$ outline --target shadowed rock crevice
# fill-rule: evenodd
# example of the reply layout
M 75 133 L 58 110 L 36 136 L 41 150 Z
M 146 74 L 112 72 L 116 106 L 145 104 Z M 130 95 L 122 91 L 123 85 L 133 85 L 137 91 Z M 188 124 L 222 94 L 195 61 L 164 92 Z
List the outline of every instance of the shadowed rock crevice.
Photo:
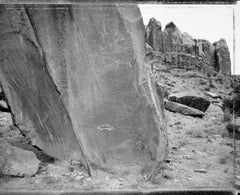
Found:
M 16 121 L 14 113 L 12 111 L 11 107 L 7 98 L 5 94 L 4 89 L 1 83 L 0 82 L 1 94 L 1 99 L 2 99 L 6 102 L 7 106 L 12 118 L 13 124 L 19 131 L 22 136 L 26 137 L 26 133 L 19 128 Z

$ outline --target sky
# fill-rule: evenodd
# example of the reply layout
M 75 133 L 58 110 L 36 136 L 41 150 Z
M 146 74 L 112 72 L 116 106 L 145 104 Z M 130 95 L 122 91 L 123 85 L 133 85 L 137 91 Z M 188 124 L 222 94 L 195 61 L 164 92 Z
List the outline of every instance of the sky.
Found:
M 182 33 L 185 32 L 189 33 L 193 38 L 201 39 L 205 39 L 213 43 L 223 37 L 227 42 L 230 52 L 231 61 L 232 67 L 232 73 L 234 70 L 235 74 L 240 74 L 240 45 L 239 43 L 240 39 L 236 41 L 236 38 L 240 36 L 235 36 L 235 46 L 235 52 L 233 52 L 234 44 L 234 33 L 236 35 L 240 33 L 240 0 L 234 5 L 215 5 L 217 4 L 209 5 L 177 5 L 149 4 L 139 4 L 144 23 L 146 26 L 148 23 L 150 18 L 153 17 L 160 21 L 164 30 L 165 25 L 172 21 L 174 22 Z M 235 15 L 235 29 L 234 31 L 233 18 L 233 11 Z M 238 66 L 233 67 L 234 61 L 233 55 L 235 57 L 235 61 Z M 238 58 L 235 54 L 239 53 Z

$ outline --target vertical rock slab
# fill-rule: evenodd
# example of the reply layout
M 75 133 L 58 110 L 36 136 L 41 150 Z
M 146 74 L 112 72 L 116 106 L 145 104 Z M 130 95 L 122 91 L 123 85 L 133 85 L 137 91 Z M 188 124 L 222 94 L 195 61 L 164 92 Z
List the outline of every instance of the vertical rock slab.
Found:
M 183 49 L 184 47 L 183 52 L 187 52 L 186 53 L 195 55 L 196 54 L 195 51 L 195 44 L 196 44 L 192 36 L 189 34 L 185 32 L 182 34 L 182 39 Z
M 228 46 L 225 39 L 220 39 L 219 41 L 214 43 L 216 50 L 216 58 L 217 68 L 221 74 L 230 75 L 231 73 L 231 65 L 230 54 Z
M 197 50 L 198 52 L 197 54 L 202 57 L 203 57 L 204 61 L 208 66 L 208 67 L 215 68 L 216 68 L 215 53 L 215 46 L 211 43 L 208 41 L 204 39 L 197 39 L 198 46 Z
M 106 4 L 100 5 L 90 4 L 81 4 L 73 6 L 57 5 L 42 5 L 28 6 L 27 12 L 39 43 L 43 51 L 48 69 L 61 95 L 62 99 L 71 119 L 75 133 L 82 147 L 84 153 L 91 167 L 96 167 L 113 172 L 124 171 L 132 172 L 156 167 L 165 158 L 167 142 L 163 103 L 156 107 L 156 89 L 144 63 L 145 49 L 144 25 L 137 5 L 116 5 Z
M 146 27 L 146 43 L 148 43 L 153 49 L 157 51 L 164 52 L 163 37 L 162 27 L 161 23 L 154 18 L 151 18 L 147 26 Z
M 166 25 L 164 30 L 163 33 L 163 41 L 165 45 L 165 51 L 172 52 L 180 52 L 182 49 L 182 34 L 175 24 L 172 22 L 171 22 Z
M 27 136 L 31 137 L 33 143 L 50 155 L 56 158 L 63 159 L 73 158 L 84 162 L 79 143 L 76 138 L 70 118 L 64 106 L 54 83 L 45 64 L 42 54 L 42 52 L 37 42 L 32 28 L 24 9 L 21 5 L 0 5 L 0 80 L 13 116 L 14 122 Z

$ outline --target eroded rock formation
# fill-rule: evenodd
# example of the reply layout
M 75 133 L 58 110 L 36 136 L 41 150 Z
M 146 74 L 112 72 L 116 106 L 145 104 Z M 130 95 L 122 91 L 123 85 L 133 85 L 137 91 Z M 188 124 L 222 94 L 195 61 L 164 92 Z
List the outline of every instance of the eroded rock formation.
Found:
M 154 80 L 144 64 L 145 52 L 145 46 L 144 27 L 139 9 L 136 5 L 128 6 L 110 5 L 96 6 L 83 4 L 73 8 L 69 5 L 35 5 L 21 6 L 9 5 L 0 7 L 0 80 L 15 123 L 24 134 L 30 137 L 33 143 L 50 155 L 59 159 L 75 159 L 80 161 L 89 169 L 95 167 L 112 172 L 137 172 L 146 170 L 154 170 L 165 157 L 167 142 L 163 100 L 156 97 L 161 95 L 161 91 L 157 90 Z
M 205 112 L 208 108 L 210 104 L 210 102 L 207 97 L 206 97 L 202 94 L 198 94 L 194 92 L 188 91 L 189 92 L 185 92 L 170 94 L 168 98 L 171 101 L 183 104 L 188 106 L 199 110 L 203 112 Z
M 187 33 L 182 33 L 173 22 L 168 23 L 163 31 L 162 28 L 161 23 L 154 18 L 151 18 L 146 28 L 146 42 L 152 47 L 154 51 L 164 53 L 164 58 L 163 63 L 169 64 L 172 67 L 176 67 L 188 69 L 193 69 L 210 71 L 213 70 L 223 74 L 230 75 L 231 73 L 231 64 L 228 46 L 225 40 L 221 39 L 213 44 L 206 40 L 198 39 L 193 39 L 193 37 Z

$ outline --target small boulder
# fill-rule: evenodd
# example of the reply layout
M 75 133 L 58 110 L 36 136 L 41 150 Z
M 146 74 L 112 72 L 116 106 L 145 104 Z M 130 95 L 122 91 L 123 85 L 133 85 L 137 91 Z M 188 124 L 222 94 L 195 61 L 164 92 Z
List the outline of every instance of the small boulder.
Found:
M 206 91 L 205 94 L 206 95 L 213 98 L 220 98 L 222 97 L 218 94 L 211 92 Z
M 0 175 L 19 176 L 30 176 L 34 175 L 38 171 L 38 167 L 40 162 L 32 151 L 24 150 L 20 148 L 15 147 L 10 144 L 5 140 L 0 140 Z
M 205 114 L 201 111 L 187 106 L 179 103 L 169 101 L 165 101 L 165 108 L 170 111 L 175 112 L 181 113 L 181 114 L 189 116 L 199 117 L 203 117 L 204 115 Z
M 197 109 L 203 112 L 205 112 L 208 108 L 210 104 L 210 102 L 207 97 L 204 96 L 200 94 L 193 92 L 181 92 L 179 93 L 171 94 L 168 99 L 171 101 L 186 105 L 187 106 Z

